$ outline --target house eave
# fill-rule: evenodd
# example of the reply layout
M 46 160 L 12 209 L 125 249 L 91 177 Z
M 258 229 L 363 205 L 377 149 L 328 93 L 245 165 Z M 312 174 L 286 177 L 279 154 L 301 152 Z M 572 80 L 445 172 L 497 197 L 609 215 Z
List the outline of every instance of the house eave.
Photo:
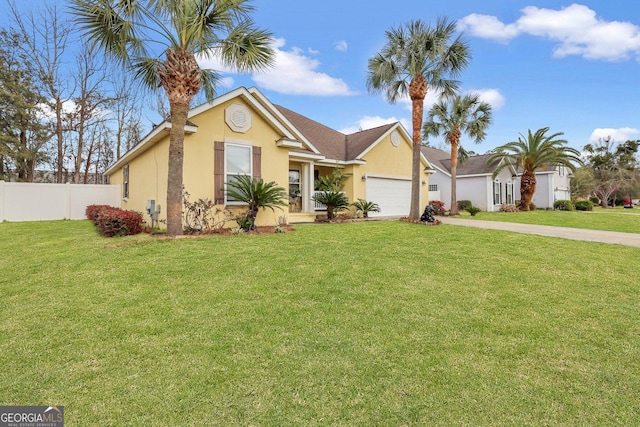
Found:
M 145 138 L 127 152 L 110 167 L 105 171 L 104 175 L 110 176 L 114 172 L 131 159 L 151 146 L 160 141 L 169 135 L 172 125 L 170 121 L 165 121 L 157 126 L 149 132 Z M 186 124 L 184 128 L 185 135 L 195 134 L 198 130 L 198 126 L 194 125 L 190 125 Z
M 287 148 L 299 148 L 297 149 L 303 148 L 303 144 L 299 141 L 286 138 L 281 138 L 275 142 L 278 147 Z

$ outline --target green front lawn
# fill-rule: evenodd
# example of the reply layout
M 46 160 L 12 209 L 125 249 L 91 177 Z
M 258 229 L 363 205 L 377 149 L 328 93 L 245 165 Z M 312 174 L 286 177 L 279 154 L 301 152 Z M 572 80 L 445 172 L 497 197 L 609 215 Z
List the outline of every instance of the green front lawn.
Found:
M 633 248 L 447 225 L 429 227 L 397 221 L 297 226 L 295 233 L 157 240 L 147 236 L 101 239 L 87 220 L 35 223 L 0 223 L 0 402 L 4 405 L 64 405 L 67 426 L 392 425 L 635 425 L 640 417 L 640 287 L 637 279 L 640 250 Z
M 640 233 L 640 208 L 630 209 L 617 208 L 613 209 L 594 208 L 592 212 L 576 211 L 552 211 L 538 210 L 527 212 L 508 213 L 504 212 L 481 212 L 472 218 L 467 212 L 461 213 L 461 217 L 470 219 L 520 223 L 545 225 L 611 231 L 634 233 Z

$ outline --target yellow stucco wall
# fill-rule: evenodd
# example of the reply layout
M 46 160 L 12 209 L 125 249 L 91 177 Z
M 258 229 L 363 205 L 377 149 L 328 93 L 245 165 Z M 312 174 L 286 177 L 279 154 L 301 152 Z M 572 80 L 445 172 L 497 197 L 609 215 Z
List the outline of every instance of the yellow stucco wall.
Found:
M 149 218 L 146 214 L 146 208 L 147 200 L 155 200 L 161 207 L 161 213 L 160 218 L 166 218 L 166 205 L 168 158 L 168 137 L 149 148 L 142 154 L 138 156 L 129 162 L 129 197 L 127 201 L 124 198 L 121 205 L 122 209 L 138 211 L 143 213 L 143 216 L 148 222 Z M 123 168 L 120 168 L 110 176 L 111 182 L 123 184 Z
M 365 165 L 353 165 L 353 200 L 360 198 L 368 200 L 366 193 L 366 182 L 361 179 L 363 175 L 392 178 L 404 178 L 411 179 L 412 171 L 412 141 L 400 133 L 401 138 L 400 143 L 397 147 L 392 144 L 390 135 L 388 135 L 364 155 Z M 427 164 L 423 162 L 421 166 L 420 176 L 421 186 L 421 195 L 420 206 L 422 210 L 428 201 L 428 175 L 423 171 Z
M 239 97 L 217 106 L 189 119 L 194 124 L 198 126 L 197 132 L 185 135 L 184 148 L 184 169 L 183 182 L 192 202 L 201 198 L 214 199 L 214 141 L 235 142 L 262 147 L 261 177 L 267 182 L 274 181 L 281 187 L 288 188 L 288 180 L 289 158 L 287 149 L 277 147 L 276 142 L 282 135 L 262 118 L 250 105 Z M 144 218 L 149 219 L 145 212 L 147 199 L 153 199 L 162 206 L 160 219 L 166 219 L 166 202 L 169 135 L 129 162 L 130 169 L 129 174 L 130 197 L 128 201 L 123 201 L 121 208 L 135 210 L 145 213 Z M 233 131 L 225 122 L 225 108 L 234 103 L 246 106 L 252 114 L 252 127 L 243 133 Z M 276 209 L 274 213 L 269 209 L 259 212 L 256 225 L 274 225 L 278 217 L 287 214 L 287 208 L 283 206 L 283 210 Z M 110 174 L 111 183 L 122 184 L 122 167 Z

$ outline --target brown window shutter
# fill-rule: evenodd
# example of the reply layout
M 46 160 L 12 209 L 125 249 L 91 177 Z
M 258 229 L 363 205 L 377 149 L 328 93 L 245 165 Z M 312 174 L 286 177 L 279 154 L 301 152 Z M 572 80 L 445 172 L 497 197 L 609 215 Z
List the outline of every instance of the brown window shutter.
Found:
M 224 147 L 224 142 L 216 141 L 214 144 L 214 203 L 219 204 L 224 204 L 225 199 L 224 194 L 224 174 L 225 170 Z
M 252 146 L 253 156 L 253 176 L 256 180 L 260 180 L 261 178 L 261 147 Z

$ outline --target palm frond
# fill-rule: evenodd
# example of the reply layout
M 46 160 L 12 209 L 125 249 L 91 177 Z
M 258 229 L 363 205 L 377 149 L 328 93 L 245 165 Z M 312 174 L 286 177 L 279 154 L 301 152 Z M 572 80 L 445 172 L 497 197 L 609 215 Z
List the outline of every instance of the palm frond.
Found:
M 263 71 L 271 67 L 275 60 L 273 51 L 271 47 L 273 40 L 272 32 L 256 29 L 250 21 L 243 21 L 234 28 L 225 39 L 220 41 L 218 51 L 223 64 L 228 67 L 233 68 L 242 73 L 251 71 L 258 72 Z

